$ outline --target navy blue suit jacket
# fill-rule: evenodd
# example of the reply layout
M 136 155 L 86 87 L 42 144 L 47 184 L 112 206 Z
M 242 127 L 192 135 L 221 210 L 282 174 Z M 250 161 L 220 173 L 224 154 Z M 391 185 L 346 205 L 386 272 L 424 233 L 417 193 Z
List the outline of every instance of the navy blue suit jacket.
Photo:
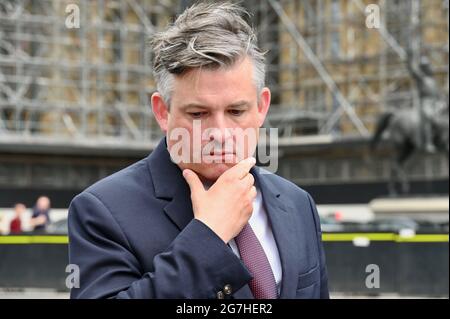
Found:
M 173 163 L 166 148 L 166 142 L 164 138 L 148 157 L 94 184 L 73 199 L 69 209 L 69 263 L 78 265 L 80 270 L 80 287 L 71 289 L 71 298 L 216 298 L 228 286 L 226 298 L 253 298 L 248 284 L 252 277 L 241 261 L 225 243 L 207 226 L 193 217 L 190 190 L 178 166 Z M 321 239 L 320 223 L 315 204 L 309 194 L 292 183 L 274 174 L 263 173 L 261 168 L 254 167 L 251 171 L 261 192 L 279 251 L 282 265 L 282 278 L 280 298 L 328 298 L 327 273 Z

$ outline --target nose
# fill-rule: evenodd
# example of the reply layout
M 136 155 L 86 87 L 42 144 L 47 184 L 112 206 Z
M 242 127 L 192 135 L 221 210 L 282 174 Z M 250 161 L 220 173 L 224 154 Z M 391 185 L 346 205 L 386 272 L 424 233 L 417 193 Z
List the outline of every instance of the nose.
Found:
M 209 141 L 214 141 L 215 143 L 223 145 L 228 139 L 232 138 L 232 135 L 231 128 L 227 126 L 224 116 L 221 114 L 217 114 L 213 119 L 210 124 L 207 130 L 206 134 Z

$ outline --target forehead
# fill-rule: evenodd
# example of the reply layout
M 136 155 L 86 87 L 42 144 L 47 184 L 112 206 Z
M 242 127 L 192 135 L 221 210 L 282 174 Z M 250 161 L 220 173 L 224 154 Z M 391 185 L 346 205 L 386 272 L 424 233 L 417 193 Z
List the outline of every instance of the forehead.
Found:
M 180 76 L 175 77 L 172 99 L 174 104 L 199 103 L 208 104 L 212 104 L 220 102 L 233 103 L 233 100 L 246 98 L 247 99 L 256 98 L 256 88 L 253 75 L 253 65 L 251 59 L 247 57 L 238 61 L 233 66 L 214 69 L 204 69 L 198 68 L 189 71 Z

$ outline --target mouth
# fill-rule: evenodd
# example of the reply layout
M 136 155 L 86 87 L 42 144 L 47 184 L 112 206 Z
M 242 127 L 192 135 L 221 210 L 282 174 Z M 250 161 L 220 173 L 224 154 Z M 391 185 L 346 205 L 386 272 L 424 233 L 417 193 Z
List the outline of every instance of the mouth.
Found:
M 206 156 L 225 156 L 229 155 L 227 156 L 235 155 L 235 153 L 234 152 L 220 151 L 212 151 L 208 153 L 204 153 L 201 155 Z
M 232 152 L 227 152 L 223 151 L 221 152 L 217 152 L 211 151 L 213 152 L 203 154 L 203 158 L 208 162 L 217 163 L 233 163 L 235 160 L 236 155 Z

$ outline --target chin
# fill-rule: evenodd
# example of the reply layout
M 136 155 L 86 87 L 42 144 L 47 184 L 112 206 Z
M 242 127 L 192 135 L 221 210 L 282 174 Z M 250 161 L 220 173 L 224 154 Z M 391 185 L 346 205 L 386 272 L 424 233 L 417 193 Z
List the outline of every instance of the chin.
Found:
M 201 175 L 206 179 L 208 180 L 215 181 L 227 170 L 235 165 L 235 163 L 214 163 L 210 164 L 202 164 L 202 166 L 198 168 L 197 173 Z

